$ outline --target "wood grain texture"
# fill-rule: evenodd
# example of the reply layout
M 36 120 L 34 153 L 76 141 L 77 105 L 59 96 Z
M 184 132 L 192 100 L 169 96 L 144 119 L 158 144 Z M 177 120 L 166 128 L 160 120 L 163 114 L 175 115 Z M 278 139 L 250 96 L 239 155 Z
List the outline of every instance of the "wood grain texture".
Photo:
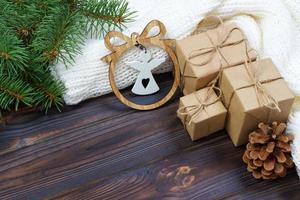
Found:
M 220 132 L 192 143 L 176 115 L 179 93 L 173 100 L 161 108 L 151 111 L 144 112 L 133 110 L 120 103 L 114 95 L 110 95 L 94 99 L 73 107 L 66 107 L 62 113 L 54 111 L 45 116 L 41 113 L 29 113 L 22 115 L 13 115 L 7 126 L 0 128 L 0 199 L 166 199 L 299 199 L 300 191 L 300 183 L 294 169 L 284 179 L 273 181 L 257 181 L 251 177 L 241 159 L 244 147 L 235 148 L 225 132 Z M 172 81 L 166 81 L 165 87 L 170 86 Z M 162 79 L 166 80 L 167 75 L 163 75 Z

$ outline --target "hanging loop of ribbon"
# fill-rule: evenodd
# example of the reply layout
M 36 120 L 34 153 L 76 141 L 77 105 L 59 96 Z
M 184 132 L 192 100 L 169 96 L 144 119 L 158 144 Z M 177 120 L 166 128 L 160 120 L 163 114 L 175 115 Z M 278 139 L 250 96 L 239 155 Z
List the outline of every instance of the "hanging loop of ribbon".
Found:
M 202 99 L 197 93 L 197 92 L 192 93 L 195 97 L 197 100 L 198 104 L 195 105 L 185 106 L 180 107 L 177 111 L 177 115 L 178 114 L 182 116 L 185 117 L 185 124 L 186 124 L 190 125 L 198 116 L 200 114 L 205 111 L 206 111 L 206 108 L 211 105 L 217 103 L 215 102 L 219 101 L 222 95 L 220 88 L 213 86 L 212 86 L 208 88 L 207 93 L 208 94 L 204 95 L 205 99 Z M 218 91 L 218 95 L 215 98 L 211 99 L 211 95 L 214 93 L 214 89 Z M 190 117 L 189 121 L 188 118 L 188 117 Z
M 139 35 L 140 37 L 139 33 L 135 32 L 134 31 L 131 35 L 131 39 L 134 43 L 139 44 L 139 40 L 138 42 L 139 39 Z

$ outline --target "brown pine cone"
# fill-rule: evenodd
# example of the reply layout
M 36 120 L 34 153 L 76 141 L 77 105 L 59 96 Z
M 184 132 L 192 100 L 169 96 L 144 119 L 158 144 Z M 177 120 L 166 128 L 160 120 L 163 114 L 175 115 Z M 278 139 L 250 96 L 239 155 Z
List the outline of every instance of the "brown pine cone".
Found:
M 259 129 L 249 134 L 249 142 L 246 147 L 246 150 L 243 156 L 243 161 L 248 165 L 247 170 L 253 174 L 256 179 L 275 179 L 279 177 L 284 177 L 286 174 L 286 170 L 293 167 L 293 161 L 291 155 L 291 148 L 290 143 L 294 140 L 293 135 L 289 134 L 284 134 L 286 127 L 286 123 L 281 123 L 273 122 L 271 126 L 261 123 L 258 126 Z

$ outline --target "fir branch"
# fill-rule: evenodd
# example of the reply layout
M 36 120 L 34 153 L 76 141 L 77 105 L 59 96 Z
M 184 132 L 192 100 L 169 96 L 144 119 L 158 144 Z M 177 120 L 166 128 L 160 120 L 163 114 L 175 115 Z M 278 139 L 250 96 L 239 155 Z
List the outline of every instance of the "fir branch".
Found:
M 82 17 L 77 13 L 73 13 L 68 9 L 64 10 L 61 10 L 56 13 L 50 15 L 45 18 L 38 28 L 35 33 L 35 38 L 31 46 L 36 53 L 40 56 L 34 60 L 43 64 L 53 64 L 59 62 L 63 62 L 66 66 L 73 63 L 76 55 L 81 53 L 81 47 L 84 41 L 85 35 L 82 28 Z
M 17 18 L 16 9 L 12 3 L 7 1 L 8 0 L 0 0 L 0 21 L 4 26 L 2 27 L 13 27 L 13 25 L 17 24 Z
M 13 78 L 5 76 L 0 76 L 0 108 L 6 110 L 10 110 L 11 107 L 14 106 L 15 110 L 18 110 L 19 104 L 22 103 L 27 106 L 31 107 L 33 103 L 33 99 L 32 96 L 34 95 L 33 88 L 27 83 L 23 81 L 19 78 Z
M 8 26 L 18 34 L 19 38 L 25 39 L 27 40 L 31 37 L 34 30 L 39 21 L 44 17 L 38 13 L 40 12 L 38 11 L 33 3 L 33 0 L 13 0 L 11 1 L 6 1 L 9 8 L 13 10 L 14 11 L 9 14 L 11 15 L 6 17 L 7 25 Z
M 50 67 L 47 66 L 49 65 L 44 65 L 40 63 L 34 62 L 34 60 L 28 62 L 28 66 L 26 70 L 21 74 L 24 81 L 27 82 L 34 82 L 36 80 L 40 80 L 41 82 L 41 78 L 45 76 L 46 72 L 48 75 L 48 76 L 52 76 L 49 70 L 45 70 Z M 33 55 L 29 56 L 33 58 Z
M 133 21 L 134 16 L 135 12 L 130 11 L 128 4 L 125 0 L 83 0 L 79 2 L 79 10 L 81 14 L 85 16 L 87 20 L 86 25 L 86 31 L 93 37 L 103 37 L 109 30 L 116 29 L 121 30 L 126 27 L 125 24 Z
M 64 93 L 65 89 L 63 83 L 57 80 L 46 74 L 44 76 L 40 77 L 40 80 L 36 80 L 35 84 L 35 88 L 37 89 L 36 95 L 34 96 L 35 102 L 36 107 L 41 107 L 41 109 L 46 111 L 53 106 L 55 106 L 59 111 L 61 106 L 62 107 L 64 102 L 63 99 L 62 94 Z
M 18 75 L 22 70 L 23 72 L 26 68 L 27 62 L 29 58 L 28 59 L 28 54 L 27 49 L 23 46 L 22 41 L 17 38 L 15 34 L 14 34 L 10 31 L 6 29 L 0 24 L 0 74 L 6 74 L 9 76 Z
M 81 53 L 80 51 L 87 34 L 98 37 L 103 35 L 112 29 L 123 29 L 125 25 L 133 20 L 135 12 L 130 11 L 126 0 L 0 0 L 0 111 L 12 110 L 13 108 L 17 110 L 20 104 L 26 107 L 38 107 L 47 110 L 54 106 L 58 109 L 63 105 L 63 95 L 65 88 L 61 82 L 52 77 L 49 67 L 57 62 L 63 62 L 66 66 L 74 62 L 75 56 Z
M 45 16 L 46 15 L 51 12 L 56 10 L 60 8 L 62 4 L 61 5 L 62 1 L 63 0 L 30 0 L 32 1 L 34 5 L 36 10 L 41 14 Z

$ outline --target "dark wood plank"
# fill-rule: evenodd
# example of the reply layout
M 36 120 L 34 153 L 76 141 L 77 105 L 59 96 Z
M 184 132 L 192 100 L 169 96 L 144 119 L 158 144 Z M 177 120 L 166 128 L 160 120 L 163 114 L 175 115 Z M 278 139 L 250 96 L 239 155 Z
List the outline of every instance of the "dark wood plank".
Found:
M 118 101 L 107 100 L 105 105 L 97 107 L 92 106 L 90 112 L 85 111 L 85 113 L 77 112 L 73 116 L 72 111 L 59 119 L 66 121 L 66 127 L 61 128 L 50 122 L 37 122 L 36 126 L 37 133 L 31 133 L 21 134 L 13 132 L 15 138 L 21 138 L 17 140 L 25 141 L 25 145 L 17 148 L 10 152 L 5 151 L 0 159 L 0 195 L 7 198 L 12 197 L 41 197 L 47 194 L 54 194 L 70 188 L 79 186 L 82 182 L 82 176 L 85 183 L 96 178 L 100 179 L 113 173 L 128 169 L 133 166 L 144 164 L 163 157 L 175 151 L 179 151 L 184 147 L 189 146 L 191 143 L 186 135 L 181 133 L 183 130 L 177 118 L 170 118 L 170 116 L 174 116 L 176 112 L 176 100 L 161 109 L 145 113 L 123 108 L 117 112 L 111 106 L 122 107 Z M 42 140 L 37 136 L 44 132 L 44 127 L 39 123 L 47 123 L 53 130 L 56 126 L 58 131 L 51 131 L 45 132 L 45 136 Z M 106 113 L 104 109 L 113 110 L 114 114 L 108 111 L 107 117 L 103 118 L 100 113 Z M 38 137 L 37 142 L 27 142 L 29 137 Z M 2 136 L 10 134 L 11 127 L 9 125 Z M 78 121 L 73 121 L 78 114 L 83 117 L 77 117 Z M 111 95 L 103 98 L 111 99 Z M 58 120 L 54 116 L 51 120 Z M 45 185 L 45 188 L 40 188 L 41 185 Z M 160 151 L 162 147 L 165 151 Z
M 235 148 L 223 131 L 196 143 L 191 147 L 187 148 L 180 153 L 171 155 L 162 160 L 156 162 L 109 178 L 103 181 L 97 182 L 93 182 L 88 185 L 60 195 L 55 198 L 60 199 L 72 199 L 76 198 L 85 199 L 166 199 L 260 199 L 286 199 L 286 197 L 297 199 L 300 194 L 300 183 L 295 171 L 291 171 L 285 179 L 273 181 L 258 181 L 251 177 L 241 159 L 245 147 Z
M 176 116 L 179 93 L 172 101 L 162 108 L 153 111 L 145 112 L 132 110 L 122 105 L 113 95 L 109 95 L 88 101 L 76 106 L 66 107 L 62 113 L 52 111 L 46 116 L 42 113 L 30 113 L 22 115 L 12 115 L 8 125 L 0 129 L 0 199 L 38 199 L 51 198 L 74 199 L 109 199 L 116 198 L 137 199 L 146 198 L 151 199 L 170 198 L 174 197 L 183 199 L 200 198 L 218 198 L 239 199 L 255 197 L 259 198 L 264 197 L 284 199 L 284 197 L 295 198 L 299 195 L 300 183 L 294 170 L 286 178 L 273 182 L 256 181 L 250 176 L 240 158 L 244 148 L 234 148 L 225 132 L 218 133 L 197 142 L 192 143 Z M 160 78 L 165 81 L 161 84 L 163 91 L 167 91 L 171 82 L 166 74 Z
M 8 126 L 0 127 L 0 151 L 0 155 L 13 151 L 17 149 L 32 145 L 51 137 L 58 135 L 61 135 L 69 129 L 75 129 L 83 125 L 97 121 L 97 122 L 106 121 L 113 117 L 122 117 L 135 112 L 136 111 L 129 108 L 120 103 L 115 97 L 114 95 L 109 95 L 96 100 L 88 101 L 77 106 L 73 106 L 65 107 L 62 113 L 53 110 L 49 115 L 43 115 L 46 113 L 38 112 L 33 112 L 28 115 L 17 114 L 13 113 L 7 117 L 9 120 Z M 170 74 L 163 74 L 156 77 L 160 80 L 159 85 L 162 88 L 160 93 L 149 99 L 152 100 L 157 100 L 157 98 L 161 98 L 161 95 L 166 94 L 172 82 L 169 78 Z M 129 90 L 124 90 L 124 95 L 130 94 Z M 131 96 L 131 100 L 135 101 L 137 97 Z M 143 98 L 141 103 L 147 100 Z M 178 92 L 177 97 L 180 95 Z

